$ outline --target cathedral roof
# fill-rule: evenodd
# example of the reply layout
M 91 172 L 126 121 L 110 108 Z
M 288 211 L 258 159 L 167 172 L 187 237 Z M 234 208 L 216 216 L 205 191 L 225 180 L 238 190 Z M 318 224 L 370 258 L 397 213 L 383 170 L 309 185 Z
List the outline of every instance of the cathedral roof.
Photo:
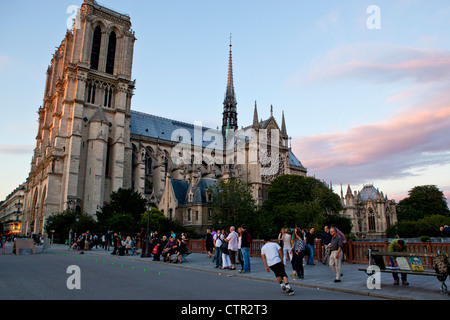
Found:
M 292 151 L 290 148 L 289 153 L 289 165 L 299 167 L 306 170 L 306 169 L 298 159 Z
M 360 192 L 360 196 L 362 201 L 372 200 L 376 200 L 379 195 L 379 193 L 377 189 L 372 185 L 365 185 L 361 191 Z
M 175 130 L 182 129 L 187 130 L 191 137 L 191 144 L 198 145 L 197 141 L 194 141 L 194 125 L 187 123 L 140 112 L 135 111 L 131 111 L 130 128 L 130 133 L 136 135 L 141 135 L 147 137 L 169 141 L 180 142 L 177 138 L 177 133 L 174 134 Z M 307 170 L 290 149 L 289 152 L 289 165 L 301 168 Z M 211 140 L 205 140 L 201 142 L 203 148 L 209 147 L 215 141 Z M 215 134 L 222 135 L 221 131 L 204 127 L 202 127 L 203 135 L 204 137 L 205 131 L 212 130 Z M 216 148 L 220 148 L 220 146 L 216 146 Z
M 186 142 L 195 145 L 199 145 L 197 141 L 194 141 L 194 132 L 195 128 L 193 124 L 183 122 L 169 119 L 153 115 L 135 111 L 131 111 L 130 128 L 130 133 L 163 140 L 177 142 L 181 142 L 178 138 L 180 132 L 174 132 L 179 129 L 186 130 L 190 133 L 191 141 Z M 202 134 L 209 130 L 213 130 L 215 134 L 222 135 L 221 131 L 216 130 L 204 127 L 202 127 Z M 207 147 L 214 141 L 210 140 L 208 141 L 201 141 L 202 147 Z
M 189 185 L 185 180 L 181 180 L 171 179 L 172 187 L 174 192 L 174 196 L 175 196 L 178 202 L 178 205 L 185 205 L 186 195 Z
M 192 186 L 191 186 L 186 194 L 186 198 L 185 203 L 189 203 L 188 198 L 189 194 L 192 190 L 193 196 L 193 200 L 191 204 L 203 204 L 207 203 L 206 195 L 208 188 L 216 184 L 217 180 L 216 179 L 208 178 L 201 178 Z

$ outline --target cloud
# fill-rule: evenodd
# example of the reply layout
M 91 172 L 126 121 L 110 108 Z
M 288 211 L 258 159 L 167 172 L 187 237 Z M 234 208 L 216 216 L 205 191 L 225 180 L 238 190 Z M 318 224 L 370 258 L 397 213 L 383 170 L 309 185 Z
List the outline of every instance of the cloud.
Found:
M 0 144 L 0 154 L 5 155 L 21 155 L 30 154 L 33 152 L 34 146 L 30 145 L 19 144 L 11 145 Z
M 383 179 L 391 179 L 419 175 L 423 169 L 430 166 L 450 164 L 450 83 L 450 51 L 421 50 L 390 45 L 354 44 L 336 48 L 319 59 L 321 64 L 313 63 L 309 73 L 296 80 L 305 83 L 325 81 L 338 83 L 344 79 L 361 83 L 373 83 L 394 84 L 402 81 L 408 83 L 403 90 L 393 86 L 391 97 L 386 100 L 392 108 L 392 116 L 382 121 L 357 125 L 345 131 L 330 132 L 304 137 L 298 137 L 293 139 L 293 149 L 313 174 L 320 175 L 322 179 L 357 184 Z M 400 101 L 407 103 L 400 110 L 396 104 Z
M 401 81 L 424 84 L 450 80 L 450 51 L 442 51 L 418 49 L 382 43 L 357 43 L 338 46 L 309 64 L 309 68 L 304 68 L 290 78 L 289 83 L 293 85 L 303 85 L 321 82 L 349 80 L 356 81 L 363 80 L 370 83 L 393 83 Z

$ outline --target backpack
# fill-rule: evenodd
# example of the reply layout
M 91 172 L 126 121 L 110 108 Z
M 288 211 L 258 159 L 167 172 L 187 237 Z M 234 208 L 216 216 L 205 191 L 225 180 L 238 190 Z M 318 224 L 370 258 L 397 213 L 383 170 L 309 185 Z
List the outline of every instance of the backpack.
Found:
M 448 257 L 448 255 L 444 254 L 440 253 L 442 254 L 438 254 L 433 258 L 433 262 L 435 266 L 435 270 L 437 274 L 439 274 L 446 275 L 450 273 L 450 267 Z

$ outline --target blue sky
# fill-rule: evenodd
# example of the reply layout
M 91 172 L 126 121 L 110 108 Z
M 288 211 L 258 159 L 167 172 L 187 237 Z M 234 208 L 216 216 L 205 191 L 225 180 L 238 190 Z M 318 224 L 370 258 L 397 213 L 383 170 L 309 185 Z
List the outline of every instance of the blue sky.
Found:
M 227 72 L 229 35 L 232 33 L 234 80 L 238 103 L 239 125 L 251 124 L 256 99 L 260 118 L 269 118 L 271 104 L 278 122 L 284 110 L 294 151 L 313 176 L 333 183 L 337 192 L 341 183 L 357 190 L 367 183 L 372 183 L 389 196 L 401 200 L 414 185 L 435 184 L 450 198 L 449 94 L 450 76 L 450 2 L 437 0 L 359 1 L 234 1 L 175 0 L 171 1 L 128 1 L 104 0 L 98 2 L 111 8 L 130 15 L 136 35 L 133 77 L 138 81 L 131 109 L 188 122 L 202 121 L 205 126 L 220 127 Z M 68 17 L 67 8 L 72 5 L 81 5 L 81 1 L 65 0 L 40 0 L 36 1 L 4 1 L 0 15 L 0 85 L 2 99 L 0 125 L 0 200 L 4 198 L 28 176 L 37 130 L 37 110 L 42 103 L 46 69 L 56 48 L 64 38 Z M 367 29 L 367 7 L 377 4 L 381 11 L 381 30 Z

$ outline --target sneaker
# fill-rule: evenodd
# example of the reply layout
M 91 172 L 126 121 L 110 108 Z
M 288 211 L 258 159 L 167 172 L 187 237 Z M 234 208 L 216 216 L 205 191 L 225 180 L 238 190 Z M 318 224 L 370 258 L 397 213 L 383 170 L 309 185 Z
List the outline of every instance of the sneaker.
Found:
M 289 289 L 288 289 L 285 291 L 289 296 L 293 296 L 295 293 L 293 289 L 291 288 Z
M 286 288 L 287 287 L 283 286 L 281 287 L 282 291 L 286 293 Z
M 336 283 L 341 282 L 341 280 L 335 279 L 334 282 Z

